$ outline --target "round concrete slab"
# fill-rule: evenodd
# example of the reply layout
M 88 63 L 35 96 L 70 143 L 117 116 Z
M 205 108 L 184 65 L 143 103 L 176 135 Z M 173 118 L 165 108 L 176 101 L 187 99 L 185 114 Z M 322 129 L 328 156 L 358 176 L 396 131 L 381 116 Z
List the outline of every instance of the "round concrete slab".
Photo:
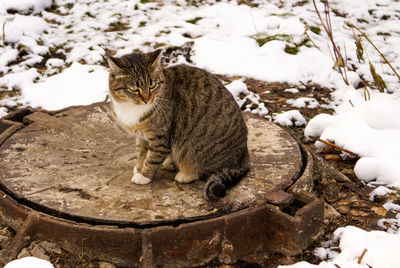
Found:
M 131 182 L 132 170 L 136 162 L 134 150 L 135 139 L 118 127 L 111 117 L 111 111 L 108 103 L 100 103 L 72 109 L 52 115 L 44 112 L 35 112 L 23 119 L 30 124 L 16 132 L 3 143 L 0 148 L 0 184 L 17 198 L 59 213 L 100 223 L 126 223 L 138 225 L 158 224 L 183 220 L 202 219 L 233 212 L 267 202 L 268 193 L 286 189 L 297 179 L 302 168 L 302 154 L 296 141 L 282 129 L 264 119 L 248 114 L 244 114 L 249 131 L 248 143 L 251 156 L 251 170 L 239 184 L 229 191 L 226 197 L 215 203 L 210 203 L 203 198 L 204 181 L 198 181 L 187 185 L 174 182 L 174 173 L 161 171 L 156 179 L 148 185 L 136 185 Z

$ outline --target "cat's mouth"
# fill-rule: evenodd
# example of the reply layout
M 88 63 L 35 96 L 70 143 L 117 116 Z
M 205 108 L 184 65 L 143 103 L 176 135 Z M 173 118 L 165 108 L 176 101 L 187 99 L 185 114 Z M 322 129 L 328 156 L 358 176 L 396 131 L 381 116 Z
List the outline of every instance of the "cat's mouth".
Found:
M 151 104 L 153 102 L 152 99 L 148 98 L 142 98 L 142 102 L 145 104 Z

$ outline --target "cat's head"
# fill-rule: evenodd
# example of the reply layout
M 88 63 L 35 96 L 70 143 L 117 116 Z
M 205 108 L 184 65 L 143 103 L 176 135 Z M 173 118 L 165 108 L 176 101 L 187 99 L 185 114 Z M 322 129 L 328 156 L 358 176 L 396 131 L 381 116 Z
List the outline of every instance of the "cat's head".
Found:
M 162 50 L 160 49 L 149 53 L 132 53 L 118 58 L 116 57 L 111 57 L 107 58 L 109 67 L 109 86 L 111 97 L 118 102 L 126 102 L 133 103 L 137 105 L 154 103 L 156 99 L 160 96 L 165 88 L 165 81 L 160 62 L 161 54 Z

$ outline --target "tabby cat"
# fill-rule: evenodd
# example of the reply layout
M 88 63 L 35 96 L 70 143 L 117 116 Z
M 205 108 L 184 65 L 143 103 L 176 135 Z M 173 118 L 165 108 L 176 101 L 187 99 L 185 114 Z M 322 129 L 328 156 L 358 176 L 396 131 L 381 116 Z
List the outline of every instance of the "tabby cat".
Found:
M 136 136 L 136 151 L 138 162 L 134 169 L 132 181 L 137 184 L 148 184 L 155 177 L 160 167 L 170 169 L 175 166 L 178 170 L 175 180 L 181 183 L 189 183 L 203 177 L 208 179 L 203 194 L 208 199 L 214 200 L 226 195 L 226 190 L 240 180 L 249 169 L 249 155 L 247 145 L 247 129 L 239 108 L 233 97 L 217 78 L 204 70 L 184 65 L 178 65 L 164 69 L 160 65 L 161 49 L 148 53 L 132 53 L 118 58 L 109 56 L 108 61 L 110 72 L 109 78 L 110 98 L 117 121 L 126 129 Z

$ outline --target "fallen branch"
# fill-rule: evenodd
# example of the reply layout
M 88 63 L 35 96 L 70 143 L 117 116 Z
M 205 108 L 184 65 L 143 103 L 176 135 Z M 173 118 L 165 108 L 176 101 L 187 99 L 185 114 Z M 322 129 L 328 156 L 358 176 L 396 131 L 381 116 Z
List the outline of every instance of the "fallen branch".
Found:
M 357 154 L 353 152 L 343 148 L 328 141 L 323 140 L 319 138 L 317 140 L 323 143 L 339 150 L 345 152 L 358 158 L 359 158 L 361 157 Z

